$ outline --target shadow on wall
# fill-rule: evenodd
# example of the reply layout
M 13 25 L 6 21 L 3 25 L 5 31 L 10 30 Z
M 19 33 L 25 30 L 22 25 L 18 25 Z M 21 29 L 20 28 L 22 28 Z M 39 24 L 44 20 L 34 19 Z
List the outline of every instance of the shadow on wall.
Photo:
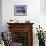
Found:
M 2 0 L 0 0 L 0 31 L 2 31 Z

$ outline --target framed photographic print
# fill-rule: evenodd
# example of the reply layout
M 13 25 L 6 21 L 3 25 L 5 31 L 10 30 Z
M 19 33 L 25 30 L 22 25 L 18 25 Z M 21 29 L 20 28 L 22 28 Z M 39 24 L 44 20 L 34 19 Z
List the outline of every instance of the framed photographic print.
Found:
M 14 16 L 26 16 L 27 14 L 27 5 L 14 5 Z

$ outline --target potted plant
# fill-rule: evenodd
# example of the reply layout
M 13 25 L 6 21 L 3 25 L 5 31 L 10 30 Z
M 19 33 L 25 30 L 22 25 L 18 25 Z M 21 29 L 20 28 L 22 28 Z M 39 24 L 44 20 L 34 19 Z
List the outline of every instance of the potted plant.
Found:
M 35 28 L 37 29 L 37 33 L 36 36 L 38 36 L 39 44 L 39 46 L 45 46 L 45 37 L 44 32 L 42 28 L 42 26 L 41 28 L 39 24 L 39 28 Z

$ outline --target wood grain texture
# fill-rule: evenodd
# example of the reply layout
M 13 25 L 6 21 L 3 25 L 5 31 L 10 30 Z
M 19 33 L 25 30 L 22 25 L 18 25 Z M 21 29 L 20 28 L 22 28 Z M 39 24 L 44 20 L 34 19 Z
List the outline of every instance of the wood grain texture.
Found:
M 28 46 L 33 46 L 33 29 L 32 31 L 33 27 L 32 28 L 33 23 L 6 23 L 9 25 L 8 29 L 9 27 L 9 32 L 10 30 L 13 34 L 14 31 L 14 33 L 19 32 L 27 32 L 28 34 L 27 40 L 28 42 Z M 14 37 L 15 39 L 15 36 Z M 26 44 L 26 46 L 27 46 L 27 45 Z

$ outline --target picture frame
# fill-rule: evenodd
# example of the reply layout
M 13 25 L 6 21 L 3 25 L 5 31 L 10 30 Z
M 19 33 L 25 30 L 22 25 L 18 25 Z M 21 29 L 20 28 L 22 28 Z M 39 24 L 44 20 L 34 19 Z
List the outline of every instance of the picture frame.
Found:
M 27 14 L 27 5 L 14 5 L 14 16 L 26 16 Z

